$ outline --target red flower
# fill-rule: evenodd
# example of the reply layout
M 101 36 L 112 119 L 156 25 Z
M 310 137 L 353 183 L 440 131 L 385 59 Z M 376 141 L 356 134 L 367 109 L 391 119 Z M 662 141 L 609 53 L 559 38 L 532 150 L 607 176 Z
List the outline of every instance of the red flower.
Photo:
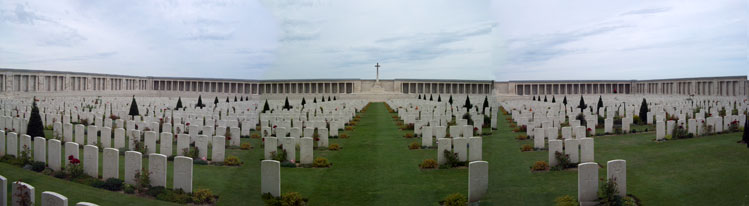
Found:
M 588 133 L 589 132 L 593 130 L 591 128 L 587 128 Z
M 319 141 L 320 140 L 317 136 L 316 138 L 315 136 L 314 141 Z
M 189 126 L 191 124 L 188 122 L 187 121 L 186 126 Z
M 69 155 L 68 158 L 68 160 L 70 160 L 74 159 L 74 156 L 73 155 Z
M 273 128 L 275 129 L 277 126 L 278 125 L 274 125 Z
M 473 130 L 476 131 L 479 129 L 476 127 L 474 127 Z

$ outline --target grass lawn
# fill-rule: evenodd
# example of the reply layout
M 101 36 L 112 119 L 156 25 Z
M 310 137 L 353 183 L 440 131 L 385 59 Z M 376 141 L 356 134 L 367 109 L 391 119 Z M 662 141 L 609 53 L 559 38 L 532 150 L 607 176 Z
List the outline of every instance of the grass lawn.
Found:
M 402 137 L 406 131 L 399 130 L 382 103 L 373 103 L 365 113 L 361 113 L 361 120 L 354 131 L 346 131 L 352 137 L 348 139 L 331 139 L 329 143 L 338 143 L 344 148 L 339 151 L 316 150 L 314 155 L 328 158 L 334 165 L 330 168 L 281 168 L 282 192 L 298 192 L 309 199 L 311 205 L 433 205 L 449 194 L 457 192 L 467 195 L 468 169 L 419 170 L 418 165 L 423 159 L 436 159 L 436 149 L 410 150 L 406 146 L 412 142 L 420 142 L 419 138 L 407 139 Z M 627 159 L 628 192 L 637 196 L 647 205 L 741 205 L 749 202 L 749 175 L 749 149 L 735 142 L 741 138 L 739 133 L 728 134 L 659 143 L 653 142 L 655 134 L 651 132 L 631 135 L 597 137 L 595 141 L 595 160 L 604 167 L 598 171 L 601 178 L 606 176 L 605 165 L 608 160 Z M 547 160 L 547 151 L 529 152 L 520 152 L 521 144 L 532 144 L 532 140 L 517 141 L 504 116 L 500 116 L 499 129 L 483 139 L 483 158 L 490 163 L 489 191 L 481 205 L 550 205 L 557 196 L 566 195 L 577 196 L 577 171 L 531 173 L 529 168 L 534 161 Z M 263 205 L 260 195 L 260 160 L 264 157 L 259 139 L 242 139 L 242 142 L 251 142 L 255 149 L 247 151 L 239 150 L 227 150 L 227 155 L 237 156 L 245 163 L 239 167 L 227 167 L 195 165 L 193 183 L 195 188 L 209 188 L 220 197 L 217 205 Z M 36 198 L 39 203 L 41 191 L 53 191 L 69 197 L 69 205 L 81 201 L 87 201 L 105 205 L 167 205 L 171 203 L 112 192 L 47 176 L 0 162 L 0 174 L 12 181 L 20 179 L 33 185 L 37 190 Z M 168 188 L 172 186 L 172 163 L 169 161 Z M 124 159 L 120 158 L 120 169 L 124 170 Z M 147 166 L 146 158 L 142 165 Z

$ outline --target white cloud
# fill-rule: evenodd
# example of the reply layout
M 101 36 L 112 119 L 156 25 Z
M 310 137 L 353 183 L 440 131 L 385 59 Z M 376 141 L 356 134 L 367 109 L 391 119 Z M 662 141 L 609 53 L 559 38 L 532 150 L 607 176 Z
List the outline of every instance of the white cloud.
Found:
M 39 1 L 27 2 L 11 0 L 0 3 L 0 67 L 110 73 L 134 75 L 262 79 L 357 78 L 372 79 L 375 75 L 374 63 L 381 63 L 381 78 L 525 80 L 530 79 L 644 79 L 701 76 L 747 75 L 749 66 L 749 28 L 747 2 L 739 0 L 703 1 L 601 1 L 481 0 L 475 1 L 415 0 L 349 1 L 345 0 L 175 1 L 97 1 L 91 2 Z

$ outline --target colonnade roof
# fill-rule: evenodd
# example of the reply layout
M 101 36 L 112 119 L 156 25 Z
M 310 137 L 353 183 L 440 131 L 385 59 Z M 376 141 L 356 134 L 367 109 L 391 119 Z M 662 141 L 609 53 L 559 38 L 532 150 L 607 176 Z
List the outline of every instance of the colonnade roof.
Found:
M 43 70 L 20 69 L 4 68 L 0 68 L 0 72 L 14 72 L 31 73 L 35 72 L 42 73 L 66 74 L 73 75 L 93 75 L 104 76 L 115 77 L 134 78 L 146 78 L 142 76 L 124 75 L 113 74 L 97 73 L 81 72 L 65 71 Z
M 701 80 L 720 79 L 722 80 L 727 79 L 738 79 L 747 80 L 747 76 L 745 75 L 742 76 L 740 75 L 736 76 L 726 76 L 706 77 L 694 77 L 682 78 L 662 79 L 642 80 L 638 80 L 641 82 L 663 81 L 684 81 Z
M 489 83 L 493 83 L 496 81 L 492 80 L 474 80 L 456 79 L 393 79 L 396 81 L 407 81 L 426 82 L 472 82 Z

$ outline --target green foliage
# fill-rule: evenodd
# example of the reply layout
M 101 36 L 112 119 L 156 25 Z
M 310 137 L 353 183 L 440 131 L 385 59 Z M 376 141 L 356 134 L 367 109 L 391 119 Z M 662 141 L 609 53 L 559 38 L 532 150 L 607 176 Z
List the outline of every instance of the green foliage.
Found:
M 289 103 L 288 97 L 286 97 L 284 105 L 282 108 L 283 109 L 287 110 L 291 110 L 293 108 Z
M 203 104 L 202 100 L 202 96 L 199 95 L 198 101 L 197 102 L 195 106 L 196 108 L 199 107 L 202 109 L 204 106 L 205 108 L 205 104 Z
M 328 167 L 332 164 L 330 163 L 329 163 L 328 159 L 323 157 L 318 157 L 314 159 L 313 163 L 313 167 Z
M 307 198 L 302 197 L 299 193 L 295 192 L 287 192 L 289 193 L 284 193 L 279 197 L 275 197 L 269 193 L 262 194 L 262 198 L 266 206 L 303 206 L 307 204 L 308 200 Z
M 433 159 L 426 159 L 421 163 L 420 162 L 419 167 L 423 169 L 427 169 L 436 168 L 439 166 L 437 161 Z
M 206 204 L 213 203 L 214 199 L 215 199 L 213 194 L 211 190 L 202 188 L 194 191 L 192 197 L 192 202 L 198 204 Z
M 130 109 L 128 115 L 132 116 L 136 116 L 140 115 L 139 112 L 137 105 L 137 103 L 135 99 L 135 96 L 133 96 L 132 101 L 130 105 Z
M 579 204 L 576 199 L 571 196 L 567 195 L 562 196 L 558 197 L 553 201 L 555 202 L 555 206 L 578 206 Z
M 183 108 L 182 101 L 181 102 L 181 97 L 178 97 L 178 101 L 175 107 L 175 109 L 178 109 Z
M 470 99 L 468 95 L 466 96 L 466 100 L 463 106 L 465 108 L 468 110 L 470 110 L 473 106 L 470 101 Z
M 225 164 L 229 166 L 237 166 L 241 165 L 241 162 L 238 157 L 229 155 L 225 160 Z
M 112 191 L 118 191 L 122 189 L 123 184 L 123 180 L 116 178 L 108 178 L 104 183 L 103 187 L 101 188 L 106 189 Z
M 45 162 L 34 161 L 31 165 L 33 171 L 38 172 L 45 171 L 43 170 L 47 167 L 46 166 Z
M 83 165 L 81 164 L 67 164 L 65 168 L 66 174 L 72 178 L 77 178 L 83 175 L 84 171 L 83 170 Z
M 549 169 L 549 164 L 545 161 L 536 161 L 531 168 L 532 171 L 543 171 L 547 169 Z
M 749 148 L 749 117 L 748 115 L 744 125 L 742 139 L 744 143 L 747 143 L 747 147 Z
M 555 152 L 555 159 L 557 160 L 558 164 L 552 168 L 550 169 L 555 171 L 562 170 L 568 168 L 574 167 L 575 164 L 571 163 L 569 156 L 569 155 L 559 152 Z
M 578 108 L 582 111 L 581 112 L 588 107 L 587 106 L 585 103 L 583 96 L 581 95 L 579 104 L 577 108 Z
M 466 206 L 468 202 L 467 197 L 460 193 L 455 193 L 448 195 L 444 200 L 440 201 L 440 204 L 443 206 Z
M 163 193 L 157 194 L 156 199 L 164 201 L 175 202 L 175 203 L 184 204 L 190 203 L 192 200 L 192 196 L 186 193 L 181 189 L 173 190 L 172 190 L 167 189 L 162 192 Z
M 29 121 L 27 127 L 27 134 L 33 138 L 36 137 L 45 137 L 44 131 L 44 127 L 42 121 L 39 111 L 39 109 L 36 104 L 35 99 L 37 98 L 34 98 L 34 102 L 32 104 L 31 117 L 30 115 Z
M 270 107 L 268 103 L 268 102 L 267 98 L 264 104 L 263 109 L 261 113 L 265 113 L 265 112 L 270 110 Z
M 272 159 L 277 161 L 282 162 L 286 161 L 287 157 L 287 153 L 286 151 L 282 149 L 283 150 L 278 150 L 275 152 L 271 152 L 271 155 Z
M 123 191 L 128 194 L 133 194 L 135 191 L 135 187 L 131 186 L 133 185 L 125 184 L 123 188 Z
M 150 172 L 147 171 L 149 170 L 144 169 L 140 170 L 142 171 L 136 172 L 135 176 L 136 180 L 136 184 L 135 187 L 138 191 L 143 192 L 147 190 L 147 189 L 151 187 L 150 180 L 149 175 L 150 177 Z
M 644 125 L 645 124 L 647 123 L 648 118 L 651 118 L 647 116 L 648 110 L 649 112 L 648 105 L 646 99 L 643 98 L 643 100 L 641 104 L 639 114 L 640 124 Z
M 448 150 L 444 150 L 443 153 L 443 154 L 446 159 L 446 163 L 445 161 L 444 165 L 449 168 L 451 167 L 455 167 L 460 165 L 460 160 L 459 162 L 457 153 L 454 153 Z
M 157 187 L 152 187 L 147 190 L 146 193 L 148 195 L 153 197 L 157 197 L 160 194 L 165 192 L 166 188 L 162 186 L 155 186 Z
M 603 184 L 602 184 L 598 192 L 599 200 L 599 205 L 606 206 L 615 206 L 622 205 L 622 197 L 618 195 L 618 192 L 616 186 L 616 180 L 614 179 L 610 179 Z

